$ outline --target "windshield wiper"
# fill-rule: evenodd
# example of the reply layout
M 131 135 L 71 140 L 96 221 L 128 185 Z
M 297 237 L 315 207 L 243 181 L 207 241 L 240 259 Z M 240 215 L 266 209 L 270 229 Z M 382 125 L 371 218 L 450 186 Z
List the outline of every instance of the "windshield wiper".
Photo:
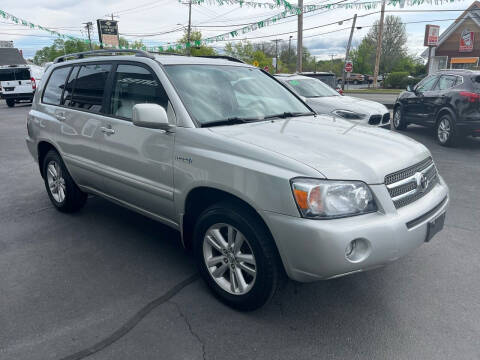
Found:
M 284 113 L 269 115 L 264 117 L 264 119 L 281 118 L 287 118 L 304 116 L 308 116 L 315 115 L 315 113 L 313 112 L 282 112 Z
M 246 123 L 257 121 L 263 119 L 253 118 L 232 117 L 226 119 L 218 120 L 207 122 L 202 123 L 200 127 L 210 127 L 215 126 L 230 125 Z

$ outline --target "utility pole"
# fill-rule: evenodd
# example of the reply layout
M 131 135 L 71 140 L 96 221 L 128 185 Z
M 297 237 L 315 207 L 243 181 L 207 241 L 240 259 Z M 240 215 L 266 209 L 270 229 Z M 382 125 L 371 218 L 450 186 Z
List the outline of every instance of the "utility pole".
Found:
M 302 72 L 303 58 L 303 0 L 298 0 L 298 7 L 301 12 L 298 16 L 298 20 L 297 41 L 297 71 L 298 73 Z
M 381 54 L 382 43 L 383 31 L 384 20 L 385 6 L 385 0 L 383 0 L 382 3 L 380 20 L 378 32 L 377 46 L 376 53 L 376 58 L 374 72 L 373 87 L 377 89 L 377 80 L 379 71 L 379 67 Z
M 290 72 L 290 68 L 291 54 L 291 41 L 293 36 L 291 34 L 289 37 L 288 54 L 288 68 Z
M 87 22 L 82 24 L 85 24 L 85 27 L 88 33 L 89 44 L 90 50 L 93 50 L 91 39 L 91 29 L 93 25 L 93 23 L 91 22 Z
M 278 42 L 282 40 L 278 39 L 276 39 L 271 41 L 275 42 L 275 56 L 276 60 L 275 65 L 275 73 L 278 73 Z
M 332 54 L 328 54 L 331 58 L 331 70 L 333 73 L 334 61 L 334 57 L 338 54 L 334 53 L 330 53 Z
M 191 14 L 192 4 L 192 0 L 189 0 L 188 6 L 189 6 L 188 24 L 187 35 L 187 55 L 190 56 L 191 52 L 191 43 L 190 45 L 191 37 Z
M 346 63 L 349 59 L 349 53 L 352 41 L 354 31 L 356 23 L 357 15 L 358 14 L 354 14 L 351 30 L 347 46 L 344 64 L 344 66 L 342 70 L 342 90 L 344 90 L 344 87 L 346 79 L 345 65 Z
M 314 55 L 314 73 L 316 73 L 317 67 L 316 55 L 315 57 Z

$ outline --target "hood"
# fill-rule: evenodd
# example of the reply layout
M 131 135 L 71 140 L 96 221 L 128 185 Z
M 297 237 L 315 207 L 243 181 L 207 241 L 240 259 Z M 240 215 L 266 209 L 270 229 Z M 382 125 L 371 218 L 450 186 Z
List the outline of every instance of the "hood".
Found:
M 302 117 L 228 126 L 211 127 L 210 131 L 247 143 L 255 145 L 269 151 L 286 156 L 309 166 L 321 173 L 324 178 L 342 180 L 360 180 L 370 184 L 379 184 L 384 182 L 385 175 L 403 169 L 419 162 L 430 156 L 428 149 L 418 142 L 400 134 L 388 130 L 372 127 L 358 126 L 358 124 L 332 117 L 319 115 L 317 116 Z
M 307 98 L 305 100 L 316 112 L 325 114 L 337 109 L 354 111 L 360 113 L 371 115 L 378 114 L 382 115 L 389 111 L 384 105 L 377 102 L 348 96 L 327 96 L 329 97 Z

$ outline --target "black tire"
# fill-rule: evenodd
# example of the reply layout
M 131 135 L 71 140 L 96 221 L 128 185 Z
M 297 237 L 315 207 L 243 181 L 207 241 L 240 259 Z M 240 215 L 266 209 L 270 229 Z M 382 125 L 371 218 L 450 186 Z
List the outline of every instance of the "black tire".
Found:
M 401 106 L 397 106 L 394 110 L 393 116 L 393 120 L 392 121 L 394 129 L 399 130 L 404 130 L 406 129 L 408 125 L 405 120 L 403 116 L 402 110 Z
M 450 114 L 444 113 L 446 114 L 441 115 L 438 120 L 435 127 L 435 136 L 437 141 L 440 145 L 448 147 L 452 147 L 456 145 L 457 141 L 457 134 L 455 122 Z
M 11 99 L 7 99 L 6 102 L 8 107 L 10 107 L 10 108 L 15 106 L 15 100 Z
M 71 213 L 78 211 L 85 205 L 88 195 L 80 190 L 71 177 L 60 155 L 55 150 L 50 150 L 46 155 L 43 161 L 43 165 L 42 165 L 44 181 L 47 193 L 52 203 L 60 212 Z M 63 200 L 58 198 L 58 190 L 56 194 L 49 186 L 49 165 L 55 166 L 54 164 L 58 165 L 60 175 L 58 182 L 63 184 L 62 189 L 64 196 Z M 63 179 L 63 181 L 59 179 Z
M 283 270 L 278 252 L 269 231 L 256 214 L 242 204 L 227 202 L 222 202 L 213 205 L 204 210 L 197 220 L 194 231 L 194 254 L 201 276 L 218 299 L 232 308 L 243 311 L 251 311 L 257 309 L 267 303 L 273 296 L 283 278 Z M 249 291 L 244 294 L 234 294 L 223 289 L 214 279 L 207 267 L 204 255 L 204 242 L 209 243 L 204 239 L 208 229 L 218 224 L 225 224 L 233 227 L 244 235 L 247 241 L 255 260 L 256 276 Z M 230 266 L 225 260 L 228 273 L 230 279 Z M 219 279 L 227 279 L 227 273 Z M 218 267 L 224 266 L 221 261 Z M 220 251 L 220 256 L 224 256 Z

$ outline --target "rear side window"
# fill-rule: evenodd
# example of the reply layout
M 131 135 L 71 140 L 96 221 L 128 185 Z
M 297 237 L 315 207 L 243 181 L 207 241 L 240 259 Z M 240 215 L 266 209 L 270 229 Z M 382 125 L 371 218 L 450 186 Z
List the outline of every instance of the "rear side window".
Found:
M 63 99 L 63 104 L 66 106 L 72 106 L 72 95 L 75 82 L 80 66 L 75 66 L 70 74 L 70 75 L 65 85 L 65 89 Z
M 458 76 L 450 75 L 442 75 L 439 80 L 436 86 L 436 89 L 441 90 L 446 90 L 451 88 L 456 85 L 457 77 Z
M 114 80 L 111 102 L 111 112 L 114 116 L 128 119 L 132 119 L 133 105 L 141 103 L 155 103 L 160 105 L 166 109 L 168 102 L 168 97 L 163 87 L 152 72 L 141 66 L 122 64 L 118 65 Z
M 49 79 L 44 92 L 43 97 L 43 102 L 49 104 L 56 105 L 60 105 L 63 91 L 65 86 L 66 79 L 70 71 L 71 67 L 64 67 L 60 68 L 54 69 Z
M 89 64 L 81 66 L 77 76 L 69 104 L 70 107 L 86 110 L 97 113 L 101 112 L 104 94 L 108 76 L 112 66 L 108 64 Z
M 15 74 L 15 80 L 29 80 L 31 79 L 30 70 L 27 68 L 17 68 L 14 70 Z

